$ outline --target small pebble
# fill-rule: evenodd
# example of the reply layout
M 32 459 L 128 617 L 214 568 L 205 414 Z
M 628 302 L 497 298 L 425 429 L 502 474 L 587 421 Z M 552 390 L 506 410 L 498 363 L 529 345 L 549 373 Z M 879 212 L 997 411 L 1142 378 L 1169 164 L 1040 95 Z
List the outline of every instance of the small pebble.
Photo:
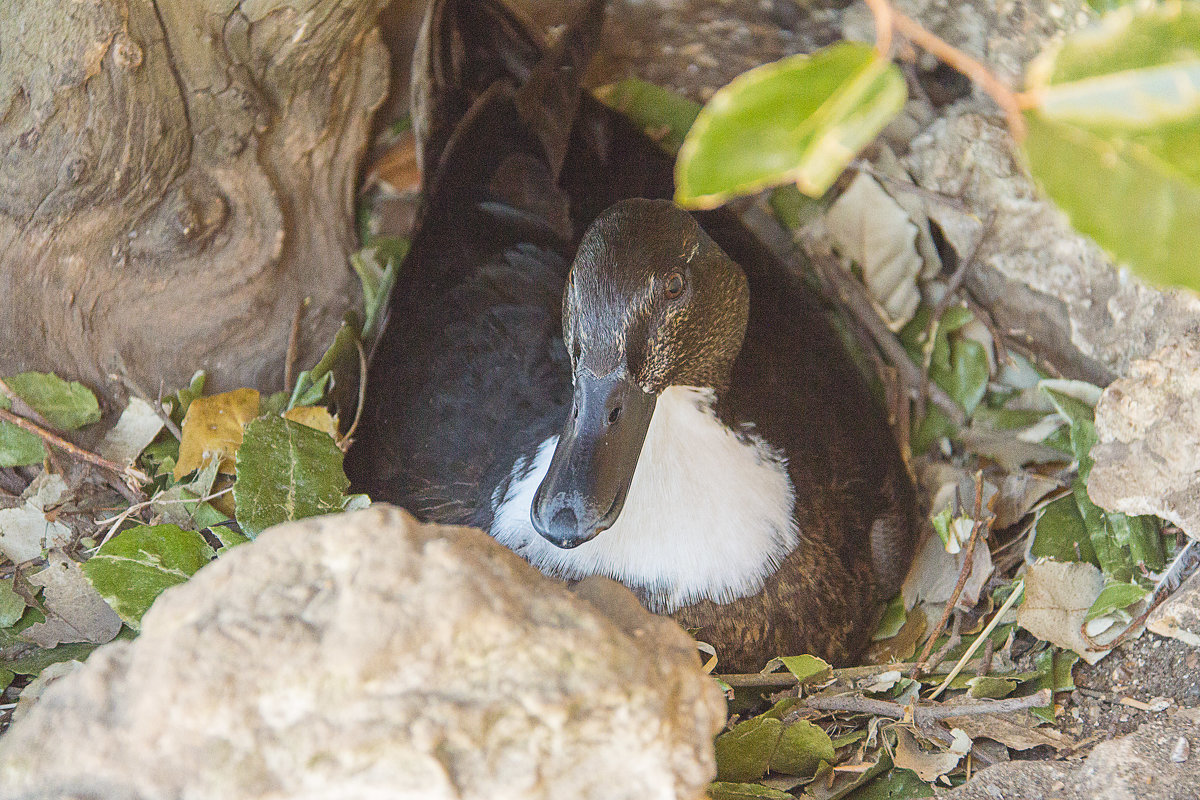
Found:
M 1171 754 L 1171 761 L 1177 763 L 1182 763 L 1187 761 L 1190 755 L 1190 745 L 1189 741 L 1186 737 L 1180 736 L 1176 742 Z

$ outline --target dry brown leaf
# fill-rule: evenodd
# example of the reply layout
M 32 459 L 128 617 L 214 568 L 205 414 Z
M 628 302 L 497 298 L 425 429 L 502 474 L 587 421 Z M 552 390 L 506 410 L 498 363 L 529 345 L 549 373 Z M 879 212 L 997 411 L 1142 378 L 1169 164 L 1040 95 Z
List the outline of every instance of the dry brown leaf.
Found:
M 25 504 L 12 508 L 0 510 L 0 552 L 17 564 L 40 557 L 45 549 L 66 544 L 72 539 L 72 530 L 61 521 L 47 517 L 45 510 L 59 504 L 68 487 L 61 476 L 43 471 L 30 485 L 22 496 Z
M 928 627 L 927 617 L 919 607 L 909 610 L 904 624 L 896 635 L 890 638 L 871 643 L 866 655 L 867 664 L 885 664 L 894 661 L 903 661 L 913 656 Z
M 335 439 L 338 437 L 337 418 L 332 416 L 326 408 L 317 406 L 300 406 L 289 410 L 282 415 L 287 419 L 317 430 L 323 431 Z
M 29 578 L 30 583 L 44 587 L 43 600 L 47 615 L 46 622 L 32 625 L 21 634 L 21 638 L 45 648 L 52 648 L 61 643 L 84 642 L 102 644 L 112 640 L 121 629 L 122 622 L 88 580 L 79 566 L 60 550 L 50 550 L 47 568 Z
M 927 535 L 917 554 L 901 589 L 906 608 L 912 608 L 921 603 L 945 604 L 951 597 L 966 559 L 965 551 L 949 554 L 936 534 Z M 977 605 L 983 586 L 994 569 L 987 543 L 981 539 L 975 547 L 970 574 L 959 597 L 958 608 L 969 609 Z
M 986 738 L 1000 742 L 1010 748 L 1023 751 L 1039 746 L 1048 746 L 1057 750 L 1068 749 L 1074 745 L 1074 740 L 1051 726 L 1038 727 L 1042 722 L 1027 711 L 1000 714 L 972 715 L 944 719 L 944 724 L 962 730 L 973 739 Z
M 130 401 L 113 428 L 108 431 L 97 449 L 98 454 L 112 461 L 122 464 L 132 464 L 146 447 L 154 440 L 165 424 L 161 417 L 150 404 L 140 398 L 134 397 Z
M 420 190 L 422 175 L 417 163 L 415 136 L 411 130 L 400 135 L 394 143 L 375 162 L 368 176 L 367 184 L 378 182 L 397 194 L 415 193 Z
M 918 229 L 901 206 L 868 174 L 860 172 L 847 189 L 831 206 L 825 218 L 825 224 L 831 240 L 839 253 L 860 266 L 867 289 L 881 311 L 885 321 L 893 331 L 897 331 L 912 318 L 920 301 L 917 279 L 925 264 L 916 247 Z
M 896 727 L 897 742 L 893 760 L 896 767 L 912 770 L 924 781 L 931 782 L 954 769 L 962 759 L 963 755 L 947 751 L 922 750 L 913 735 L 907 729 Z
M 1017 613 L 1017 624 L 1038 638 L 1073 651 L 1090 664 L 1094 664 L 1107 654 L 1109 650 L 1093 651 L 1080 631 L 1088 612 L 1104 587 L 1104 576 L 1094 565 L 1084 562 L 1063 563 L 1047 560 L 1041 560 L 1029 566 L 1025 580 L 1025 598 Z
M 235 474 L 234 456 L 241 443 L 244 425 L 258 416 L 260 399 L 258 391 L 251 389 L 238 389 L 233 391 L 193 400 L 183 421 L 179 456 L 174 472 L 175 479 L 179 480 L 192 471 L 201 468 L 213 458 L 220 459 L 219 471 L 229 474 Z
M 1001 482 L 998 491 L 990 506 L 995 518 L 993 522 L 993 529 L 1003 529 L 1016 524 L 1044 498 L 1057 489 L 1061 488 L 1059 482 L 1027 471 L 1006 475 Z

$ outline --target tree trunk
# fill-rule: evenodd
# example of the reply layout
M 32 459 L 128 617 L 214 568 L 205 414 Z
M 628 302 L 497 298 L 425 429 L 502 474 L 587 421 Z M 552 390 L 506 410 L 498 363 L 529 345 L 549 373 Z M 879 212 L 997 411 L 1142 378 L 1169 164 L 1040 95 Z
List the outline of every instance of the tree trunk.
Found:
M 119 392 L 122 376 L 151 392 L 184 385 L 198 367 L 209 371 L 214 390 L 242 385 L 279 390 L 293 320 L 304 302 L 297 361 L 302 369 L 316 360 L 345 311 L 359 302 L 359 288 L 346 256 L 354 248 L 353 201 L 359 160 L 366 143 L 371 114 L 387 90 L 387 58 L 374 23 L 384 0 L 23 0 L 0 11 L 0 376 L 28 369 L 52 370 L 90 384 L 108 397 Z

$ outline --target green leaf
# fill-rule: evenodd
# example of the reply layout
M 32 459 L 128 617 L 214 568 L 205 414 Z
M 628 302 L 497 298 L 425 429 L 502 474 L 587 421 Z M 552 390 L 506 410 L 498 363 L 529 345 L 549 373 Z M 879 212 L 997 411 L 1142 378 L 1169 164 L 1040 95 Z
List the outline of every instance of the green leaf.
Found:
M 765 774 L 783 733 L 783 724 L 777 719 L 761 716 L 741 722 L 729 731 L 717 737 L 714 744 L 717 763 L 717 780 L 724 782 L 748 782 L 757 780 Z
M 206 373 L 202 370 L 198 370 L 193 375 L 188 387 L 180 390 L 171 398 L 172 405 L 171 418 L 177 425 L 181 425 L 191 402 L 197 398 L 202 396 L 206 381 Z
M 15 673 L 6 669 L 0 668 L 0 692 L 7 688 L 11 684 L 15 677 Z
M 904 604 L 903 596 L 898 593 L 888 604 L 872 636 L 872 641 L 880 641 L 892 638 L 898 634 L 907 619 L 907 615 Z
M 664 151 L 673 156 L 677 153 L 701 109 L 700 105 L 670 90 L 636 78 L 628 78 L 619 82 L 601 87 L 594 92 L 601 102 L 625 116 L 660 146 Z
M 81 383 L 66 381 L 51 373 L 25 372 L 6 379 L 7 386 L 54 427 L 63 430 L 73 430 L 99 421 L 101 416 L 98 402 L 94 394 Z
M 1048 194 L 1069 214 L 1072 223 L 1149 281 L 1200 288 L 1200 276 L 1195 259 L 1200 247 L 1200 130 L 1200 2 L 1180 2 L 1135 11 L 1128 7 L 1106 16 L 1099 25 L 1068 37 L 1060 49 L 1031 70 L 1030 87 L 1040 106 L 1026 115 L 1030 133 L 1023 145 L 1033 173 Z
M 50 649 L 38 648 L 28 655 L 23 657 L 6 661 L 0 661 L 0 667 L 20 675 L 36 675 L 52 664 L 71 660 L 84 661 L 99 645 L 87 643 L 73 643 L 60 645 Z
M 235 547 L 249 542 L 250 538 L 239 532 L 225 525 L 218 525 L 210 528 L 211 532 L 220 542 L 222 546 L 217 552 L 218 556 Z
M 846 800 L 908 800 L 935 796 L 933 789 L 909 769 L 893 768 L 865 786 L 858 789 L 846 796 Z
M 1073 496 L 1064 496 L 1050 503 L 1038 512 L 1034 527 L 1034 539 L 1030 553 L 1035 558 L 1048 557 L 1060 562 L 1085 561 L 1100 566 L 1078 506 Z
M 391 293 L 401 264 L 407 254 L 410 244 L 407 240 L 392 237 L 387 240 L 386 246 L 375 244 L 350 256 L 351 264 L 360 278 L 364 299 L 364 320 L 358 331 L 359 336 L 369 347 L 381 333 Z M 310 402 L 297 405 L 308 405 L 315 404 Z
M 25 612 L 26 604 L 25 600 L 13 590 L 14 579 L 0 579 L 0 628 L 8 628 L 17 623 Z
M 982 399 L 986 391 L 990 372 L 986 350 L 982 344 L 974 340 L 959 336 L 951 338 L 950 349 L 950 369 L 942 375 L 936 375 L 931 369 L 931 376 L 966 412 L 968 416 L 972 414 Z
M 84 573 L 104 599 L 130 628 L 139 630 L 142 616 L 160 594 L 167 588 L 182 583 L 216 555 L 199 533 L 164 524 L 151 526 L 143 525 L 121 532 L 102 545 L 95 555 L 82 565 Z
M 1089 610 L 1084 621 L 1090 621 L 1099 617 L 1117 610 L 1123 609 L 1139 601 L 1147 594 L 1147 590 L 1135 583 L 1111 582 L 1106 585 Z
M 747 783 L 715 782 L 709 785 L 708 796 L 712 800 L 795 800 L 794 796 L 786 792 L 764 786 L 760 784 Z
M 770 771 L 793 776 L 811 776 L 817 769 L 822 761 L 832 764 L 835 760 L 835 751 L 829 736 L 823 729 L 807 720 L 800 720 L 785 727 L 769 763 Z
M 30 466 L 42 463 L 47 456 L 40 437 L 5 421 L 0 423 L 0 467 Z M 6 397 L 0 395 L 0 408 L 9 409 L 11 404 Z
M 871 142 L 901 109 L 906 99 L 905 82 L 898 68 L 866 44 L 841 42 L 810 55 L 792 56 L 748 71 L 717 92 L 700 113 L 682 145 L 676 167 L 677 203 L 696 208 L 713 208 L 733 196 L 753 193 L 772 186 L 794 182 L 806 195 L 821 196 L 862 148 Z
M 1035 667 L 1041 674 L 1034 685 L 1033 690 L 1050 689 L 1055 693 L 1075 690 L 1072 671 L 1079 658 L 1076 653 L 1049 646 L 1045 651 L 1037 655 L 1034 660 Z M 1052 723 L 1054 720 L 1053 699 L 1049 705 L 1030 709 L 1032 714 L 1043 721 Z
M 999 699 L 1007 696 L 1016 688 L 1017 682 L 1011 679 L 991 676 L 976 676 L 968 679 L 967 684 L 970 696 L 974 698 Z
M 832 675 L 832 667 L 824 660 L 814 656 L 805 654 L 796 656 L 785 656 L 778 659 L 786 669 L 794 675 L 801 685 L 826 679 Z
M 342 466 L 343 454 L 327 434 L 280 417 L 267 417 L 252 421 L 246 426 L 242 443 L 237 452 L 236 478 L 233 490 L 237 521 L 247 535 L 253 537 L 268 527 L 284 522 L 341 510 L 349 483 Z

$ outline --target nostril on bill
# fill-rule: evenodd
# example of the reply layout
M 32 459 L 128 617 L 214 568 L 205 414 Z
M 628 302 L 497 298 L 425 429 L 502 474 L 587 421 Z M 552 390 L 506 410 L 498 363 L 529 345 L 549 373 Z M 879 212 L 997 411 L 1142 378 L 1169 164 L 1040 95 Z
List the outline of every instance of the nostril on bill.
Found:
M 574 540 L 578 533 L 578 519 L 574 511 L 568 507 L 563 507 L 556 512 L 551 520 L 550 529 L 551 535 L 561 542 L 568 542 Z

